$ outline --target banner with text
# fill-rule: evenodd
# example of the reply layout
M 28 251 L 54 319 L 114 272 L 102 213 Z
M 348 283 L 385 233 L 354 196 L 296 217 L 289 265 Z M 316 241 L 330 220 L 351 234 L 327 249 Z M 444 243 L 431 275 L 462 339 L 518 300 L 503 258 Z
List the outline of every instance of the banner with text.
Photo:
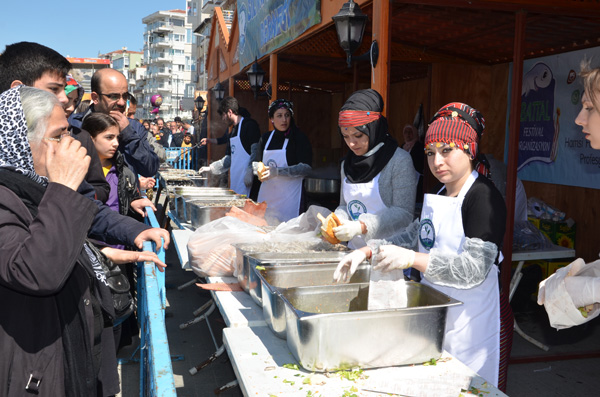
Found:
M 581 127 L 575 124 L 575 119 L 581 109 L 582 83 L 578 77 L 581 61 L 585 59 L 591 59 L 593 67 L 600 66 L 600 47 L 524 61 L 521 100 L 521 114 L 518 163 L 518 177 L 523 180 L 574 186 L 600 188 L 600 152 L 592 149 L 582 133 Z
M 240 69 L 251 63 L 256 59 L 268 54 L 299 36 L 309 28 L 316 24 L 321 22 L 320 6 L 321 0 L 238 0 L 237 4 L 239 35 L 239 42 L 238 46 Z

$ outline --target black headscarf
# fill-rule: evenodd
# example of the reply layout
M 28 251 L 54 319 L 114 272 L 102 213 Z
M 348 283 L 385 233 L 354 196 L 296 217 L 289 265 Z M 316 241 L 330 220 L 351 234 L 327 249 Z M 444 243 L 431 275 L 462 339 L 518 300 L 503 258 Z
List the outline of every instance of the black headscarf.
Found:
M 344 172 L 346 176 L 351 183 L 365 183 L 371 181 L 386 166 L 398 147 L 396 140 L 388 134 L 388 125 L 387 120 L 383 115 L 376 120 L 360 126 L 356 126 L 357 129 L 369 137 L 369 146 L 366 155 L 361 156 L 357 156 L 351 151 L 348 152 L 344 162 Z M 371 88 L 354 92 L 348 99 L 342 107 L 340 113 L 349 110 L 382 112 L 384 107 L 383 99 L 379 93 Z M 374 151 L 372 150 L 381 144 L 379 148 Z

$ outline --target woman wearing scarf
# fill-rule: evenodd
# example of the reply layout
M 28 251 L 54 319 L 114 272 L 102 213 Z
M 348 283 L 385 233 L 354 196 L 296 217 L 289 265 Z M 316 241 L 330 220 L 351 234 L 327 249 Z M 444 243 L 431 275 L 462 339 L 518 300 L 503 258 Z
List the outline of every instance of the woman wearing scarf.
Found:
M 354 92 L 342 107 L 339 116 L 338 124 L 340 133 L 350 150 L 342 164 L 341 174 L 342 188 L 340 194 L 340 203 L 335 213 L 343 224 L 334 229 L 335 237 L 342 241 L 350 241 L 351 248 L 359 248 L 365 245 L 364 241 L 391 236 L 399 228 L 405 227 L 413 221 L 416 189 L 416 174 L 409 154 L 398 147 L 397 143 L 388 133 L 387 119 L 381 114 L 384 106 L 382 97 L 376 90 L 367 89 Z
M 374 251 L 374 269 L 385 271 L 412 267 L 421 272 L 422 282 L 464 303 L 448 309 L 443 348 L 480 375 L 493 385 L 498 385 L 500 356 L 500 299 L 498 273 L 498 262 L 502 259 L 500 251 L 505 231 L 506 210 L 503 198 L 491 181 L 477 171 L 480 162 L 478 156 L 478 144 L 484 128 L 484 119 L 478 111 L 464 103 L 450 103 L 439 110 L 431 121 L 425 137 L 425 152 L 431 172 L 443 185 L 433 194 L 425 194 L 418 232 L 414 237 L 414 245 L 407 244 L 406 232 L 395 235 L 383 242 L 370 241 L 369 246 L 350 254 L 339 263 L 335 278 L 344 279 L 353 271 L 355 262 L 370 258 Z M 401 248 L 400 244 L 412 249 Z
M 261 183 L 258 194 L 258 202 L 267 201 L 267 217 L 275 218 L 282 223 L 299 216 L 302 193 L 302 186 L 303 178 L 312 170 L 312 149 L 307 136 L 298 129 L 295 123 L 293 115 L 293 103 L 285 99 L 277 99 L 270 104 L 268 111 L 269 118 L 274 127 L 273 131 L 263 134 L 258 143 L 258 150 L 253 168 Z M 265 165 L 264 169 L 257 167 L 261 161 Z

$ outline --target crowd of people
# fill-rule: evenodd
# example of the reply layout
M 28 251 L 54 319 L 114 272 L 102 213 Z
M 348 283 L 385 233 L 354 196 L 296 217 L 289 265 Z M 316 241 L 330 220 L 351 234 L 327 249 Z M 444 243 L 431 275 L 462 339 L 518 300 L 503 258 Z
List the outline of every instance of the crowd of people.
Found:
M 136 332 L 134 315 L 118 313 L 103 265 L 116 266 L 133 281 L 133 262 L 153 261 L 161 272 L 167 266 L 153 253 L 139 250 L 145 240 L 168 247 L 169 232 L 143 224 L 147 207 L 157 210 L 142 192 L 153 188 L 160 163 L 166 161 L 165 149 L 180 148 L 186 167 L 217 175 L 229 175 L 229 188 L 267 205 L 268 217 L 282 223 L 302 214 L 303 180 L 311 171 L 313 154 L 309 139 L 296 124 L 293 103 L 285 99 L 273 100 L 265 111 L 273 128 L 265 133 L 233 96 L 221 100 L 217 112 L 230 131 L 219 138 L 207 137 L 206 120 L 135 120 L 137 100 L 129 94 L 125 75 L 112 68 L 100 69 L 92 75 L 90 103 L 82 103 L 84 89 L 70 74 L 71 64 L 56 51 L 36 43 L 22 42 L 9 45 L 0 56 L 0 296 L 5 305 L 0 321 L 0 382 L 5 390 L 0 395 L 21 395 L 24 390 L 41 395 L 88 396 L 111 396 L 120 392 L 115 353 Z M 348 150 L 340 166 L 341 185 L 339 203 L 334 212 L 340 223 L 332 230 L 333 237 L 354 250 L 341 260 L 333 277 L 339 282 L 347 281 L 361 263 L 369 259 L 376 271 L 405 270 L 398 280 L 413 279 L 436 289 L 464 303 L 448 310 L 443 348 L 493 384 L 504 390 L 513 323 L 507 298 L 500 292 L 498 275 L 507 214 L 504 199 L 490 178 L 488 163 L 479 148 L 486 121 L 479 111 L 466 103 L 452 102 L 442 107 L 433 115 L 422 143 L 415 127 L 408 123 L 403 130 L 405 142 L 401 147 L 390 133 L 381 95 L 373 89 L 355 91 L 339 110 L 338 131 Z M 600 69 L 586 71 L 583 109 L 577 119 L 592 147 L 598 150 Z M 598 279 L 571 280 L 568 289 L 578 291 L 577 302 L 584 306 L 599 301 L 593 289 Z M 424 161 L 439 184 L 432 193 L 421 194 Z M 207 164 L 206 144 L 228 144 L 224 158 Z M 420 216 L 415 217 L 415 202 L 422 201 Z

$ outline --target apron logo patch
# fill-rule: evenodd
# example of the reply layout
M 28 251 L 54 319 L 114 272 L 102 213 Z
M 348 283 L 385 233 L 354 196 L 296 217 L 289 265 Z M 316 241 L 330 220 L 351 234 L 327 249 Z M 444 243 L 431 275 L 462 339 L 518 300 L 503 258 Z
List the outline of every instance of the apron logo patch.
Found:
M 267 166 L 269 167 L 273 167 L 277 168 L 277 162 L 273 159 L 269 159 L 267 162 Z
M 232 155 L 235 154 L 235 145 L 231 145 L 231 153 Z
M 419 240 L 422 246 L 429 251 L 433 247 L 435 243 L 435 230 L 432 221 L 429 219 L 424 219 L 420 222 L 419 235 Z
M 368 212 L 366 207 L 361 201 L 357 200 L 353 200 L 349 202 L 347 206 L 350 217 L 351 216 L 353 220 L 357 220 L 361 214 Z

